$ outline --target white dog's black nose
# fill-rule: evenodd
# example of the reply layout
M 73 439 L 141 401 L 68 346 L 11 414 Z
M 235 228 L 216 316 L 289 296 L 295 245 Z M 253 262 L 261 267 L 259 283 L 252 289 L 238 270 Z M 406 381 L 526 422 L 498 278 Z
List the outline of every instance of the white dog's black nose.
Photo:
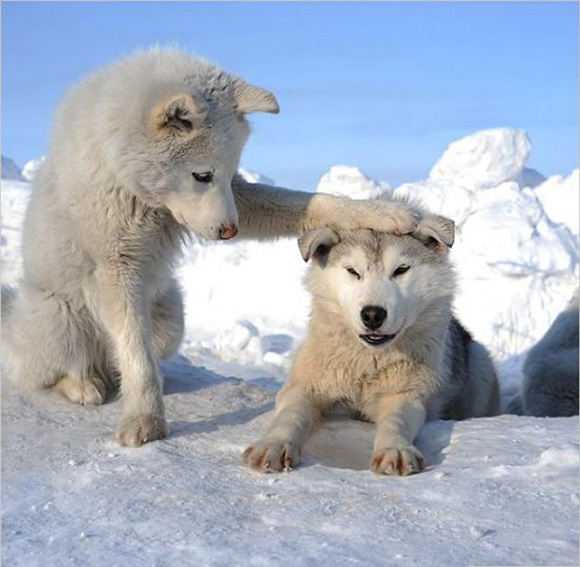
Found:
M 371 330 L 376 330 L 382 325 L 385 320 L 387 316 L 387 311 L 383 308 L 379 306 L 367 306 L 362 309 L 360 314 L 363 322 L 366 327 Z

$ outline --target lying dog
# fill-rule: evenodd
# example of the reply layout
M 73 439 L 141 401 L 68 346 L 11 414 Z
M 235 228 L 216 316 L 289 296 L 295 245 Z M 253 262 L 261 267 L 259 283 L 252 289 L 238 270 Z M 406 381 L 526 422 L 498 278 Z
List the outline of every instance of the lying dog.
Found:
M 400 237 L 366 230 L 338 231 L 324 229 L 307 232 L 298 241 L 304 260 L 314 260 L 306 280 L 312 296 L 312 311 L 307 338 L 297 355 L 288 381 L 278 396 L 275 418 L 263 438 L 243 452 L 242 461 L 253 469 L 271 473 L 298 465 L 301 447 L 315 424 L 338 404 L 377 424 L 371 468 L 378 474 L 407 475 L 425 469 L 425 459 L 412 443 L 427 419 L 447 418 L 452 419 L 496 415 L 499 410 L 499 389 L 493 365 L 485 348 L 474 340 L 450 312 L 456 281 L 447 255 L 454 238 L 453 222 L 433 215 L 424 219 L 413 234 Z

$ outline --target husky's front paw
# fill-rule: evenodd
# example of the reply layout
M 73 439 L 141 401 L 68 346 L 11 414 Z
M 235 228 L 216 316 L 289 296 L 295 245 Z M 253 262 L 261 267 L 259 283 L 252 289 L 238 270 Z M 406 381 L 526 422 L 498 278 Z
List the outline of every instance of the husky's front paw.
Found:
M 120 445 L 132 447 L 138 447 L 147 442 L 156 440 L 164 437 L 169 434 L 169 427 L 163 416 L 148 414 L 124 417 L 121 422 L 117 431 L 116 436 L 117 440 Z
M 242 455 L 242 463 L 254 470 L 266 473 L 287 471 L 297 466 L 299 462 L 299 450 L 293 443 L 283 443 L 265 440 L 256 442 L 246 449 Z
M 378 474 L 405 476 L 423 471 L 425 468 L 425 459 L 418 449 L 413 446 L 409 446 L 403 449 L 391 448 L 387 448 L 375 451 L 371 465 L 371 470 Z

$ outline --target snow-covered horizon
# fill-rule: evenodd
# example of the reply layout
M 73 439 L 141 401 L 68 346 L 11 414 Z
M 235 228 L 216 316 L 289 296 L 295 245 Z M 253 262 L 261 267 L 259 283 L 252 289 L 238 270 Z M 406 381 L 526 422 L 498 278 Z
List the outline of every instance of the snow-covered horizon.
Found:
M 366 469 L 373 426 L 350 421 L 329 423 L 309 444 L 304 465 L 290 474 L 273 477 L 257 476 L 239 467 L 239 453 L 261 432 L 271 416 L 273 394 L 282 384 L 296 348 L 304 336 L 310 301 L 301 283 L 306 269 L 295 240 L 206 242 L 193 238 L 177 270 L 186 301 L 186 336 L 181 356 L 164 365 L 167 412 L 173 435 L 136 451 L 120 448 L 111 439 L 120 404 L 81 409 L 49 396 L 21 399 L 10 385 L 3 384 L 3 556 L 12 565 L 25 567 L 50 564 L 203 565 L 257 565 L 276 564 L 333 566 L 354 564 L 414 567 L 418 565 L 575 565 L 578 557 L 578 420 L 505 416 L 454 423 L 439 421 L 427 424 L 418 441 L 429 461 L 428 471 L 408 479 L 376 478 Z M 466 327 L 490 350 L 499 371 L 504 407 L 520 386 L 522 360 L 530 346 L 538 341 L 578 287 L 579 169 L 548 177 L 526 166 L 532 145 L 525 132 L 513 128 L 479 131 L 450 145 L 433 166 L 429 178 L 396 186 L 367 177 L 355 164 L 334 166 L 321 177 L 317 190 L 359 199 L 398 197 L 418 199 L 431 211 L 454 219 L 458 230 L 451 254 L 460 282 L 454 310 Z M 2 179 L 2 282 L 17 286 L 21 271 L 20 249 L 22 222 L 34 175 L 42 160 L 28 163 L 24 173 L 8 165 L 9 179 Z M 250 182 L 274 183 L 263 174 L 240 170 Z

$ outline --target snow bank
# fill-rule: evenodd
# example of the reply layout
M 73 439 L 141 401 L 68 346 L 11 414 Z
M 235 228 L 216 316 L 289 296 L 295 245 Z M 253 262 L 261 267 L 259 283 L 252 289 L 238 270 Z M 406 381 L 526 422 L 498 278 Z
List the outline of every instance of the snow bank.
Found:
M 499 364 L 506 394 L 513 393 L 520 379 L 519 367 L 523 353 L 543 335 L 555 317 L 566 305 L 578 284 L 578 169 L 567 177 L 554 176 L 546 180 L 540 173 L 523 168 L 531 147 L 528 138 L 523 131 L 505 129 L 479 132 L 453 143 L 436 165 L 427 181 L 405 184 L 395 189 L 395 195 L 420 198 L 429 209 L 454 219 L 458 228 L 452 255 L 459 277 L 460 285 L 455 307 L 460 318 L 479 340 L 488 346 Z
M 16 285 L 22 272 L 22 259 L 21 246 L 22 228 L 26 207 L 30 193 L 30 183 L 3 180 L 1 187 L 1 210 L 2 220 L 0 241 L 2 276 L 2 283 L 10 285 Z
M 22 177 L 27 181 L 32 181 L 36 175 L 40 167 L 45 161 L 45 156 L 39 158 L 28 161 L 24 166 L 22 170 Z
M 255 183 L 271 185 L 275 183 L 268 177 L 259 173 L 253 172 L 248 170 L 244 168 L 239 168 L 238 172 L 245 180 L 251 183 Z

